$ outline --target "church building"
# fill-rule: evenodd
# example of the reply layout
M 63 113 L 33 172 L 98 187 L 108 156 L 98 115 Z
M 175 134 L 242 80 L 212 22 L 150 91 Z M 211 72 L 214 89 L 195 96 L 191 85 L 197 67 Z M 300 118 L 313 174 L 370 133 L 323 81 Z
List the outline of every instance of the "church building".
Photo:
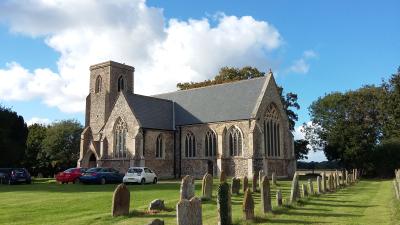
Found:
M 145 166 L 151 168 L 161 178 L 170 178 L 191 175 L 201 178 L 207 171 L 217 177 L 223 169 L 229 176 L 247 176 L 252 177 L 253 173 L 263 169 L 269 176 L 274 171 L 278 176 L 287 177 L 292 176 L 297 168 L 294 151 L 293 136 L 289 128 L 289 123 L 272 72 L 263 77 L 168 93 L 149 96 L 134 94 L 134 67 L 111 61 L 90 66 L 90 87 L 86 102 L 85 127 L 81 137 L 79 167 L 112 167 L 124 173 L 130 166 Z

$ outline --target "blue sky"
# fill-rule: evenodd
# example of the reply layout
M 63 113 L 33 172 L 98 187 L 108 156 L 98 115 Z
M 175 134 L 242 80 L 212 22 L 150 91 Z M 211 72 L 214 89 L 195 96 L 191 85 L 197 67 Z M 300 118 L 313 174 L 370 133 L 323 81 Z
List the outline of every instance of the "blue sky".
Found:
M 137 1 L 121 0 L 112 5 L 99 1 L 67 1 L 60 3 L 26 1 L 1 1 L 0 6 L 0 103 L 22 114 L 26 121 L 50 121 L 73 118 L 84 121 L 83 105 L 87 90 L 88 65 L 109 59 L 126 62 L 136 67 L 135 87 L 139 93 L 148 94 L 172 90 L 176 81 L 200 80 L 212 77 L 218 68 L 225 65 L 236 66 L 251 65 L 265 71 L 271 67 L 275 73 L 277 81 L 287 91 L 298 93 L 300 106 L 298 127 L 309 119 L 307 107 L 318 97 L 330 92 L 354 89 L 366 84 L 378 84 L 400 66 L 400 1 L 211 1 Z M 312 153 L 309 159 L 318 161 L 323 159 L 322 153 Z M 168 74 L 159 75 L 164 69 Z M 217 40 L 224 40 L 227 44 L 221 43 Z

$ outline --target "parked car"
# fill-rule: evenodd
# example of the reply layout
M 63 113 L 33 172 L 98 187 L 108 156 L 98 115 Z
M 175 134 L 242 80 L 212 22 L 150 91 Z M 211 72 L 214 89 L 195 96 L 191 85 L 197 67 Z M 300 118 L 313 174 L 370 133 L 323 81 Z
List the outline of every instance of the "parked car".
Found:
M 73 183 L 77 183 L 75 182 L 79 181 L 79 177 L 88 169 L 85 168 L 70 168 L 66 170 L 57 174 L 56 176 L 56 180 L 62 184 L 71 182 Z
M 28 171 L 24 168 L 0 168 L 0 183 L 13 184 L 19 183 L 23 183 L 30 184 L 31 182 L 31 177 Z
M 156 174 L 150 169 L 146 167 L 130 167 L 127 172 L 123 178 L 123 183 L 127 184 L 132 183 L 138 183 L 143 184 L 148 183 L 152 183 L 156 184 L 158 179 Z
M 96 167 L 95 168 L 91 168 L 84 172 L 82 176 L 78 178 L 81 183 L 96 183 L 100 184 L 113 183 L 122 183 L 122 181 L 124 174 L 121 173 L 117 170 L 112 168 Z

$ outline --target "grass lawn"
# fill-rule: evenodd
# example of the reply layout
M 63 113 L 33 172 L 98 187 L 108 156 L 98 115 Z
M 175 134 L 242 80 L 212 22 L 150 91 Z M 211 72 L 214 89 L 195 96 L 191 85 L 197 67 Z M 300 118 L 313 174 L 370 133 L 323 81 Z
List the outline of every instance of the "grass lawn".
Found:
M 175 206 L 179 197 L 180 181 L 163 181 L 156 185 L 128 185 L 131 193 L 131 216 L 114 218 L 110 217 L 112 195 L 116 185 L 86 185 L 76 184 L 62 185 L 43 182 L 30 185 L 0 185 L 0 224 L 142 224 L 146 224 L 154 218 L 160 218 L 165 220 L 166 224 L 176 224 Z M 363 180 L 356 185 L 338 191 L 338 192 L 300 200 L 297 205 L 278 209 L 275 204 L 275 192 L 277 188 L 282 190 L 284 198 L 289 197 L 290 181 L 278 181 L 279 185 L 271 187 L 274 193 L 272 197 L 274 213 L 264 216 L 261 212 L 259 192 L 254 194 L 256 205 L 255 213 L 257 217 L 255 221 L 247 223 L 241 220 L 242 215 L 241 208 L 243 195 L 232 196 L 233 212 L 233 219 L 236 224 L 364 224 L 400 224 L 400 204 L 395 200 L 391 180 Z M 203 224 L 216 224 L 217 210 L 215 198 L 214 200 L 203 203 Z M 151 215 L 145 213 L 148 205 L 151 201 L 158 198 L 164 199 L 169 211 Z M 196 184 L 196 195 L 200 197 L 201 184 L 199 180 Z M 214 179 L 214 194 L 216 190 L 218 181 Z

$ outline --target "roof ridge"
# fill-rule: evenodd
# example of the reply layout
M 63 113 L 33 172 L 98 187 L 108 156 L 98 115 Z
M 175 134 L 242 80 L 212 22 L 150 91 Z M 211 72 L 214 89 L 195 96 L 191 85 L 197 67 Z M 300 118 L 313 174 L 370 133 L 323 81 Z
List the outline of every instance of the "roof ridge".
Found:
M 253 81 L 254 80 L 263 79 L 267 78 L 267 76 L 263 76 L 261 77 L 257 77 L 248 79 L 240 80 L 239 80 L 228 82 L 217 84 L 200 87 L 188 89 L 183 90 L 179 90 L 168 92 L 158 94 L 154 95 L 151 95 L 151 97 L 154 97 L 162 95 L 175 93 L 191 91 L 196 90 L 209 88 L 213 88 L 213 87 L 226 85 L 235 84 L 243 82 Z

